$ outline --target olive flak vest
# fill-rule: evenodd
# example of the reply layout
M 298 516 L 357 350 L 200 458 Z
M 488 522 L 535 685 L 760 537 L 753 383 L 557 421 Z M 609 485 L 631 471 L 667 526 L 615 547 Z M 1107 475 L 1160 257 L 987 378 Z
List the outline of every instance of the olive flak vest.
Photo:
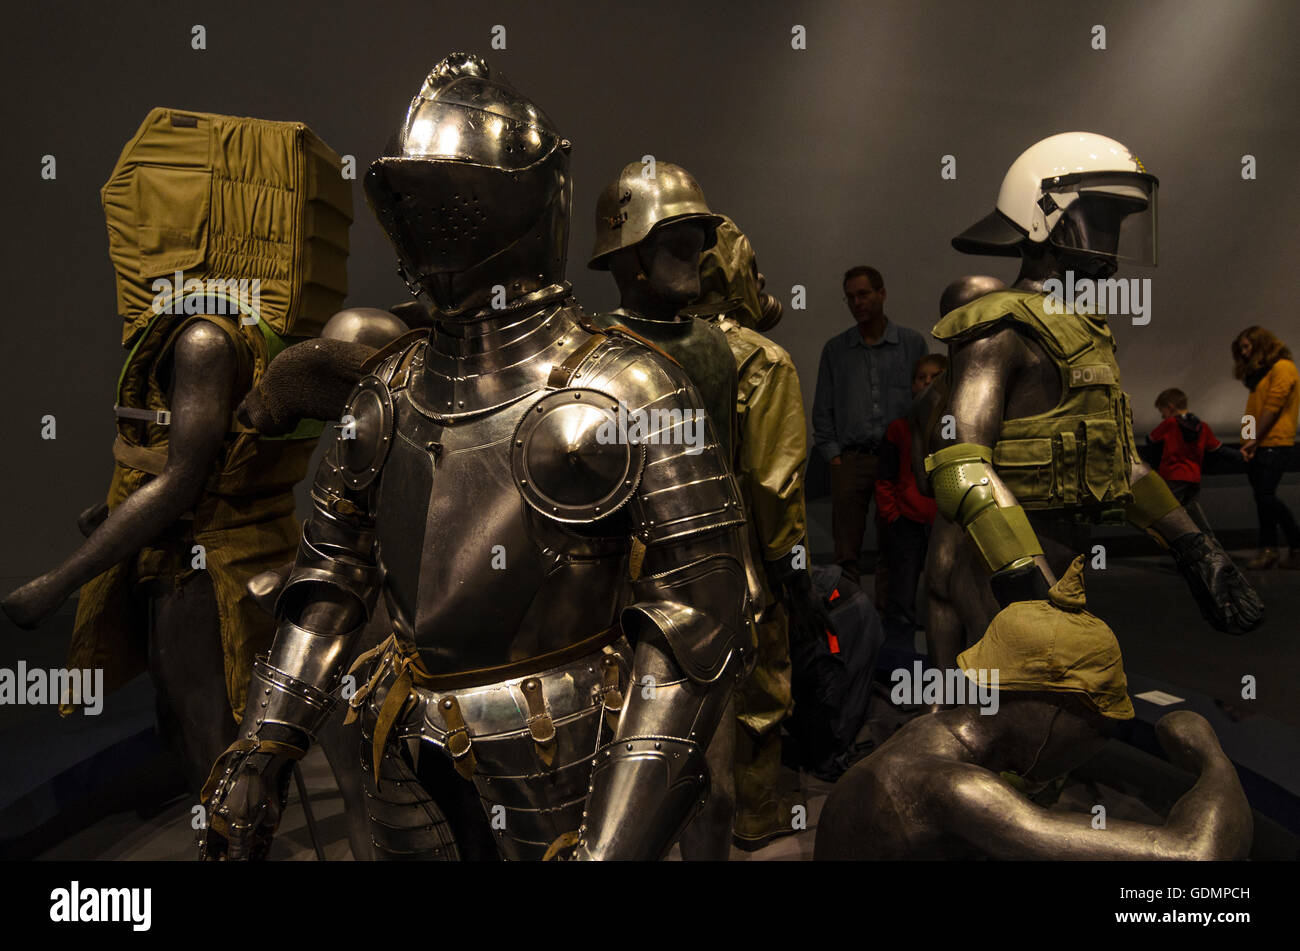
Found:
M 254 655 L 269 648 L 276 622 L 247 596 L 246 584 L 254 575 L 293 560 L 300 534 L 294 514 L 293 486 L 304 478 L 323 424 L 309 420 L 286 437 L 265 437 L 232 419 L 228 436 L 214 461 L 208 482 L 192 510 L 147 545 L 81 587 L 68 663 L 69 668 L 103 668 L 106 690 L 112 690 L 147 669 L 147 596 L 154 591 L 178 587 L 200 570 L 210 574 L 218 607 L 226 689 L 234 718 L 241 716 Z M 237 352 L 239 389 L 233 402 L 259 383 L 269 362 L 291 339 L 281 338 L 262 321 L 252 328 L 232 317 L 163 315 L 155 317 L 135 338 L 118 383 L 117 405 L 154 411 L 167 410 L 166 368 L 180 333 L 194 321 L 202 319 L 225 331 Z M 131 418 L 119 418 L 113 477 L 106 500 L 110 511 L 161 473 L 168 457 L 168 426 Z M 196 567 L 195 545 L 203 546 L 204 567 Z M 60 710 L 66 715 L 73 709 L 65 704 Z
M 1058 404 L 1047 412 L 1003 421 L 992 455 L 995 471 L 1026 510 L 1060 510 L 1092 519 L 1119 508 L 1132 497 L 1129 477 L 1137 456 L 1127 395 L 1121 389 L 1113 336 L 1104 319 L 1080 314 L 1049 314 L 1044 311 L 1045 294 L 1019 291 L 1002 291 L 988 294 L 944 316 L 931 333 L 951 347 L 1010 323 L 1029 334 L 1043 349 L 1059 370 L 1062 395 Z

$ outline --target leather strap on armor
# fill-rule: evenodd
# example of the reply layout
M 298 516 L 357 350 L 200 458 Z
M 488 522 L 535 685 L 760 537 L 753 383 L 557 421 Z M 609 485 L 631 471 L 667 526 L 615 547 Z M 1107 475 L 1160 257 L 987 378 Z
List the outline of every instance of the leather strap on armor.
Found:
M 567 356 L 565 360 L 553 367 L 546 382 L 549 388 L 558 389 L 568 387 L 575 373 L 582 362 L 606 340 L 606 336 L 602 333 L 595 333 L 584 343 Z
M 402 354 L 406 356 L 408 350 L 413 351 L 414 346 L 429 337 L 429 330 L 426 328 L 413 330 L 396 338 L 369 356 L 362 364 L 360 370 L 360 376 L 377 373 L 379 367 L 389 358 L 396 354 Z
M 624 699 L 621 687 L 621 676 L 617 659 L 611 655 L 607 655 L 602 659 L 603 683 L 601 688 L 602 704 L 606 721 L 612 728 L 616 729 L 619 714 L 622 708 Z
M 539 759 L 548 767 L 554 762 L 556 730 L 553 722 L 546 710 L 541 681 L 535 677 L 530 677 L 521 682 L 520 686 L 526 702 L 528 715 L 526 722 L 530 733 L 537 747 Z
M 283 756 L 295 760 L 301 759 L 306 754 L 305 750 L 284 742 L 253 737 L 237 739 L 227 748 L 214 764 L 200 794 L 200 802 L 209 802 L 222 784 L 234 771 L 234 754 L 245 753 L 249 754 L 264 753 L 276 756 Z
M 432 674 L 424 667 L 417 648 L 394 633 L 378 646 L 358 656 L 347 673 L 352 674 L 377 658 L 381 658 L 367 683 L 359 687 L 348 701 L 350 709 L 343 722 L 352 723 L 365 700 L 391 673 L 394 678 L 380 710 L 373 737 L 374 755 L 377 763 L 393 726 L 405 711 L 413 685 L 434 692 L 506 681 L 520 675 L 548 669 L 596 652 L 622 635 L 621 628 L 616 626 L 557 651 L 496 667 L 438 675 Z M 533 710 L 534 704 L 525 687 L 525 696 L 529 698 L 530 731 L 545 761 L 547 743 L 553 743 L 555 732 L 554 725 L 546 713 L 539 683 L 536 691 L 538 710 Z M 454 696 L 447 696 L 438 703 L 444 722 L 453 733 L 465 728 Z M 465 731 L 465 749 L 458 757 L 450 737 L 447 745 L 459 770 L 467 779 L 472 776 L 475 764 L 469 748 L 469 734 Z M 448 716 L 460 718 L 458 724 L 449 720 Z M 615 686 L 619 674 L 615 665 Z M 553 757 L 553 744 L 548 753 Z
M 477 764 L 472 747 L 472 740 L 457 698 L 452 694 L 441 699 L 437 705 L 448 733 L 446 742 L 448 752 L 453 760 L 453 764 L 458 773 L 467 780 L 472 780 Z

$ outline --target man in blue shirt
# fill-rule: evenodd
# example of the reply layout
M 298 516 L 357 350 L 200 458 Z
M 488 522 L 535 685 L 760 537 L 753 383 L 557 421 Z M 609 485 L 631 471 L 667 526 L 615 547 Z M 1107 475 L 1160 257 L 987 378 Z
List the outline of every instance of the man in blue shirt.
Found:
M 815 447 L 831 465 L 832 517 L 836 560 L 853 581 L 859 580 L 858 559 L 877 474 L 879 450 L 888 424 L 906 413 L 913 397 L 910 388 L 914 364 L 930 350 L 925 338 L 917 331 L 889 322 L 884 313 L 886 290 L 879 270 L 861 265 L 846 271 L 843 284 L 846 301 L 856 325 L 830 339 L 824 346 L 820 362 L 812 416 Z M 878 606 L 885 605 L 885 569 L 882 557 L 876 571 L 876 598 Z M 882 542 L 885 534 L 878 524 L 876 537 Z

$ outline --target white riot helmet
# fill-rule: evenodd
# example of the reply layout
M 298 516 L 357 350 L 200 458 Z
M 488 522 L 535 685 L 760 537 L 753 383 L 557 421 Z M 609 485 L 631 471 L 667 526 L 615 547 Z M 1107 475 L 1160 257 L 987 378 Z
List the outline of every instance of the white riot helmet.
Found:
M 1118 141 L 1094 133 L 1072 132 L 1049 136 L 1024 151 L 1009 168 L 1000 188 L 996 210 L 952 240 L 953 248 L 964 253 L 1017 257 L 1025 241 L 1037 244 L 1048 242 L 1056 248 L 1111 260 L 1148 265 L 1156 264 L 1156 202 L 1158 182 L 1128 148 Z

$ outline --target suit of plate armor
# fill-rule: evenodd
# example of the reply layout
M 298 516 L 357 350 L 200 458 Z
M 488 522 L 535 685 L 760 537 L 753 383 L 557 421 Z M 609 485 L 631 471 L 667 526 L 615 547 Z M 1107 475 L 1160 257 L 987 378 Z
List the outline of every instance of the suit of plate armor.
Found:
M 474 783 L 505 858 L 541 858 L 572 845 L 576 858 L 660 858 L 708 791 L 703 755 L 741 666 L 746 589 L 742 511 L 733 477 L 711 431 L 702 452 L 681 437 L 682 411 L 700 409 L 701 399 L 679 368 L 632 339 L 590 327 L 562 280 L 569 204 L 568 148 L 546 116 L 478 58 L 455 54 L 435 67 L 411 105 L 394 154 L 375 161 L 364 180 L 368 197 L 395 246 L 407 284 L 436 316 L 427 338 L 404 338 L 373 357 L 318 471 L 298 559 L 276 606 L 280 621 L 272 651 L 255 669 L 244 733 L 213 771 L 208 857 L 264 855 L 277 814 L 275 794 L 287 763 L 302 753 L 344 684 L 353 715 L 360 715 L 372 836 L 380 856 L 455 858 L 456 846 L 424 783 L 448 765 Z M 394 636 L 358 660 L 347 682 L 344 661 L 382 591 Z M 641 443 L 613 437 L 621 405 L 628 412 L 660 410 L 661 428 Z M 629 581 L 628 550 L 633 535 L 647 547 L 641 575 Z

